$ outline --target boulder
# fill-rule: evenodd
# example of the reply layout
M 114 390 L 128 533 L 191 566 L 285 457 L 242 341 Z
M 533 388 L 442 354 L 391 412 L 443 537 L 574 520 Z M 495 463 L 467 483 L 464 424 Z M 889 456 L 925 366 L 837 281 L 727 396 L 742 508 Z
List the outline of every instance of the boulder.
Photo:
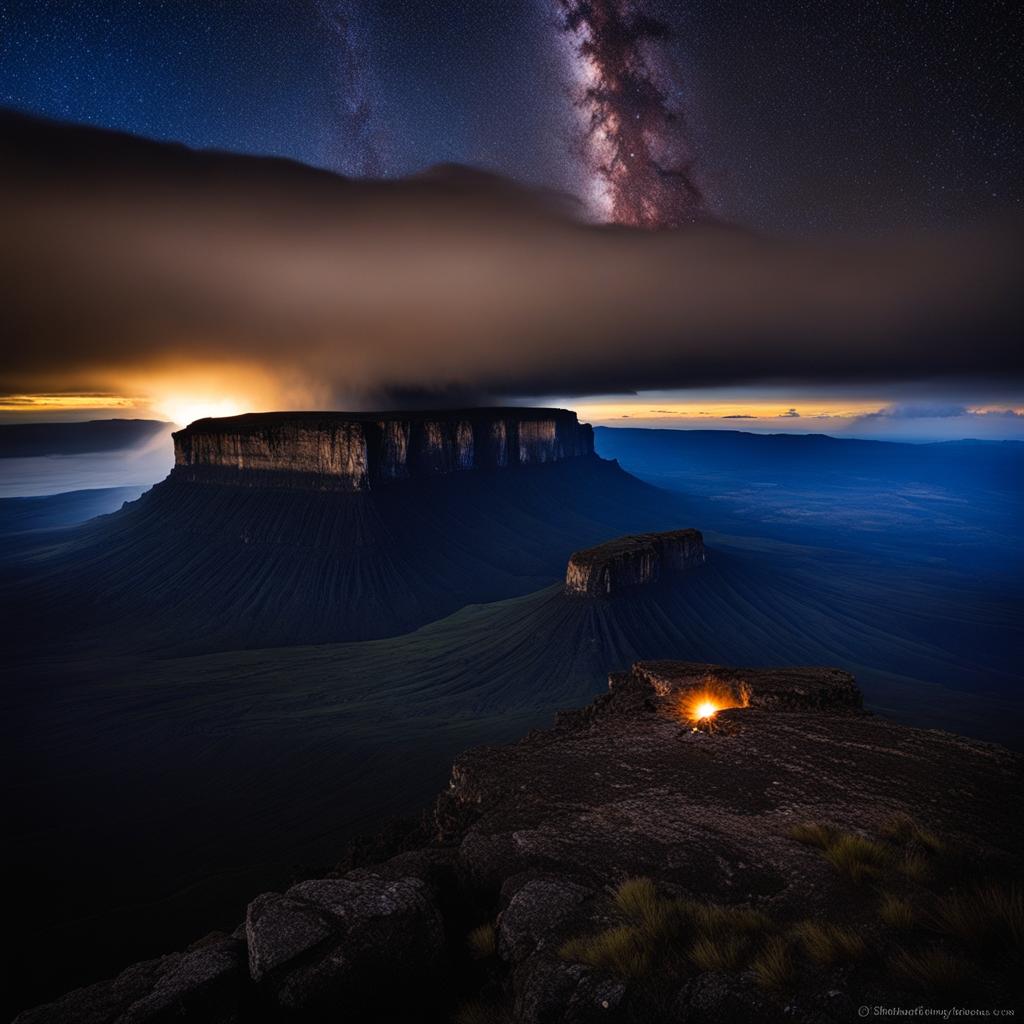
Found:
M 250 975 L 270 1001 L 286 1011 L 312 1011 L 330 1006 L 369 1005 L 376 1007 L 411 999 L 422 1002 L 442 960 L 444 938 L 442 921 L 425 884 L 417 878 L 391 879 L 365 875 L 353 878 L 311 880 L 294 886 L 284 894 L 264 894 L 250 905 L 247 918 Z
M 592 890 L 558 877 L 542 878 L 529 880 L 515 892 L 499 919 L 499 953 L 502 959 L 516 963 L 524 960 L 542 946 L 547 945 L 549 938 L 559 925 L 575 913 L 580 904 L 594 895 Z
M 244 944 L 229 936 L 219 936 L 198 943 L 183 953 L 176 953 L 134 965 L 113 979 L 71 992 L 55 1002 L 27 1011 L 17 1018 L 17 1024 L 163 1024 L 170 1021 L 203 1024 L 233 1024 L 239 1017 L 243 989 L 246 983 Z
M 627 990 L 624 982 L 587 967 L 562 961 L 555 955 L 538 953 L 528 959 L 516 969 L 513 975 L 514 1008 L 512 1017 L 517 1024 L 596 1024 L 600 1022 L 616 1022 L 622 1020 L 621 1006 Z

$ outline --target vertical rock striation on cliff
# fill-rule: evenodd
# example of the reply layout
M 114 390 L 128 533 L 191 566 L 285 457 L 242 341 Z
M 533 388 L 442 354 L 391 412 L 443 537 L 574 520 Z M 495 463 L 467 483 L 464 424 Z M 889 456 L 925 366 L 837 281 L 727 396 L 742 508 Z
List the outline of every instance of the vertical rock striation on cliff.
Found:
M 420 413 L 278 413 L 200 420 L 175 433 L 175 476 L 179 479 L 265 486 L 302 484 L 323 489 L 362 491 L 391 481 L 438 476 L 475 469 L 501 469 L 561 461 L 593 454 L 593 431 L 588 424 L 579 424 L 575 413 L 560 409 L 494 408 Z
M 564 585 L 567 593 L 591 597 L 610 596 L 623 589 L 655 582 L 703 564 L 706 558 L 702 534 L 694 529 L 625 536 L 589 549 L 578 551 L 570 556 Z

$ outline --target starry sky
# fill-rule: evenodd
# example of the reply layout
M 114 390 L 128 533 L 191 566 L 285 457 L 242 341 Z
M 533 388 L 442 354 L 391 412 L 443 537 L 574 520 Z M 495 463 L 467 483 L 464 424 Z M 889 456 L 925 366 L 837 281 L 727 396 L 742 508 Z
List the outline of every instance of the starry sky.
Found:
M 397 179 L 446 163 L 467 164 L 576 197 L 589 220 L 643 227 L 734 225 L 764 238 L 826 244 L 983 227 L 1019 217 L 1022 199 L 1019 53 L 1024 41 L 1016 5 L 998 0 L 796 0 L 734 3 L 657 0 L 0 0 L 0 107 L 204 149 L 283 157 L 350 176 Z M 902 372 L 899 381 L 759 382 L 658 390 L 524 393 L 576 408 L 594 422 L 787 430 L 855 430 L 862 435 L 903 437 L 1024 436 L 1024 401 L 1015 375 L 979 387 L 914 380 Z M 154 383 L 108 395 L 102 407 L 120 416 L 144 409 L 176 418 L 256 407 L 258 390 L 227 398 L 219 378 L 173 384 L 167 402 L 156 404 Z M 63 414 L 52 396 L 0 395 L 0 418 L 32 410 Z M 94 415 L 94 397 L 68 393 L 68 416 Z M 261 399 L 273 407 L 283 396 L 272 391 Z
M 441 162 L 467 163 L 591 198 L 601 189 L 579 138 L 582 119 L 594 113 L 578 104 L 587 73 L 569 20 L 595 31 L 594 10 L 625 11 L 625 21 L 645 18 L 659 30 L 632 32 L 651 73 L 638 79 L 656 87 L 676 122 L 668 128 L 709 214 L 756 229 L 794 235 L 943 225 L 1002 213 L 1021 204 L 1020 21 L 1013 3 L 994 0 L 856 0 L 729 3 L 659 0 L 633 4 L 563 0 L 227 0 L 4 0 L 0 5 L 0 103 L 18 109 L 201 147 L 283 156 L 350 174 L 407 175 Z M 605 30 L 604 58 L 618 51 Z

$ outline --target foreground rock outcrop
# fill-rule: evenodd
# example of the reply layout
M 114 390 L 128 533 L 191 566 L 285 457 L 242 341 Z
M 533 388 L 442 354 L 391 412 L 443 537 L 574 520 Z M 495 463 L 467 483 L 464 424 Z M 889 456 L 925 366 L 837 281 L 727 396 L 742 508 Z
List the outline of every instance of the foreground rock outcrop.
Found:
M 234 937 L 219 936 L 22 1015 L 18 1024 L 327 1019 L 491 1020 L 541 1024 L 569 1021 L 849 1021 L 861 1006 L 1014 1006 L 1019 993 L 1021 838 L 1020 756 L 946 733 L 907 728 L 865 713 L 852 677 L 835 669 L 746 669 L 678 662 L 645 662 L 611 679 L 609 694 L 512 746 L 473 749 L 459 759 L 419 842 L 392 856 L 256 898 Z M 705 700 L 719 709 L 696 717 Z
M 554 462 L 593 454 L 593 432 L 589 424 L 579 424 L 575 413 L 558 409 L 530 408 L 487 408 L 428 412 L 374 413 L 305 412 L 249 414 L 236 417 L 199 420 L 174 434 L 175 478 L 256 486 L 296 486 L 303 483 L 313 488 L 361 491 L 392 481 L 436 476 L 474 469 L 501 469 Z
M 593 597 L 606 597 L 628 588 L 655 582 L 679 574 L 704 563 L 706 557 L 702 534 L 697 529 L 684 529 L 674 531 L 626 536 L 571 554 L 565 580 L 565 592 Z

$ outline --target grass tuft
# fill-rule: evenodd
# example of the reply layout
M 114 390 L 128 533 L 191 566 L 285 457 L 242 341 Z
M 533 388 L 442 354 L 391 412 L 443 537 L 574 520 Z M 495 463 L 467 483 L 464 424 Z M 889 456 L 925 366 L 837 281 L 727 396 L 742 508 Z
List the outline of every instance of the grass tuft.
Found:
M 641 931 L 646 941 L 655 946 L 663 943 L 678 935 L 683 925 L 682 905 L 679 900 L 660 898 L 653 882 L 648 878 L 626 879 L 614 893 L 613 901 L 621 914 Z
M 895 896 L 891 893 L 885 893 L 879 906 L 879 914 L 883 924 L 895 929 L 899 932 L 907 932 L 918 923 L 918 912 L 913 908 L 913 904 L 900 896 Z
M 497 936 L 496 929 L 493 923 L 484 923 L 473 929 L 468 934 L 467 941 L 471 955 L 477 959 L 485 959 L 495 955 L 497 948 Z
M 787 988 L 793 976 L 793 963 L 787 943 L 780 937 L 772 937 L 764 945 L 752 964 L 757 984 L 762 988 L 775 993 Z
M 680 904 L 681 911 L 690 921 L 695 930 L 702 936 L 712 938 L 735 936 L 747 936 L 764 930 L 770 927 L 770 921 L 764 914 L 750 907 L 740 906 L 735 907 L 687 901 Z
M 883 824 L 881 834 L 885 837 L 903 844 L 913 844 L 929 854 L 938 854 L 944 851 L 944 843 L 936 834 L 920 825 L 914 818 L 906 814 L 896 814 Z
M 699 971 L 710 971 L 735 970 L 741 966 L 748 942 L 737 936 L 704 936 L 697 939 L 689 949 L 688 958 Z
M 898 951 L 890 961 L 890 968 L 893 975 L 927 992 L 952 994 L 964 991 L 970 976 L 970 968 L 967 961 L 938 948 L 932 948 L 916 953 L 905 950 Z
M 918 923 L 918 915 L 913 905 L 907 900 L 892 894 L 885 894 L 879 907 L 879 916 L 883 923 L 889 927 L 897 930 L 904 931 L 912 929 Z
M 804 845 L 815 847 L 822 850 L 826 849 L 835 841 L 839 834 L 833 826 L 823 823 L 805 822 L 794 825 L 787 830 L 787 835 L 792 839 Z
M 828 966 L 839 963 L 857 961 L 866 954 L 866 944 L 859 934 L 851 929 L 829 923 L 822 924 L 814 921 L 803 921 L 792 930 L 810 959 L 822 966 Z
M 898 871 L 909 880 L 920 885 L 928 885 L 935 880 L 936 875 L 934 865 L 928 857 L 918 851 L 908 850 L 897 864 Z
M 624 978 L 636 978 L 648 973 L 651 964 L 652 952 L 650 944 L 640 930 L 632 926 L 624 925 L 610 928 L 591 936 L 578 937 L 565 942 L 558 952 L 562 959 L 587 965 L 616 974 Z
M 878 876 L 891 859 L 889 850 L 877 842 L 855 834 L 842 834 L 822 852 L 825 859 L 840 873 L 845 875 L 855 882 L 860 882 Z
M 644 921 L 659 916 L 662 904 L 658 896 L 654 882 L 648 877 L 638 877 L 625 880 L 618 887 L 613 898 L 615 905 L 624 916 L 633 921 Z
M 1019 949 L 1024 943 L 1024 890 L 1018 885 L 1005 886 L 990 884 L 965 891 L 954 891 L 941 898 L 936 909 L 934 923 L 939 930 L 959 940 L 970 948 L 983 951 L 1015 946 Z

